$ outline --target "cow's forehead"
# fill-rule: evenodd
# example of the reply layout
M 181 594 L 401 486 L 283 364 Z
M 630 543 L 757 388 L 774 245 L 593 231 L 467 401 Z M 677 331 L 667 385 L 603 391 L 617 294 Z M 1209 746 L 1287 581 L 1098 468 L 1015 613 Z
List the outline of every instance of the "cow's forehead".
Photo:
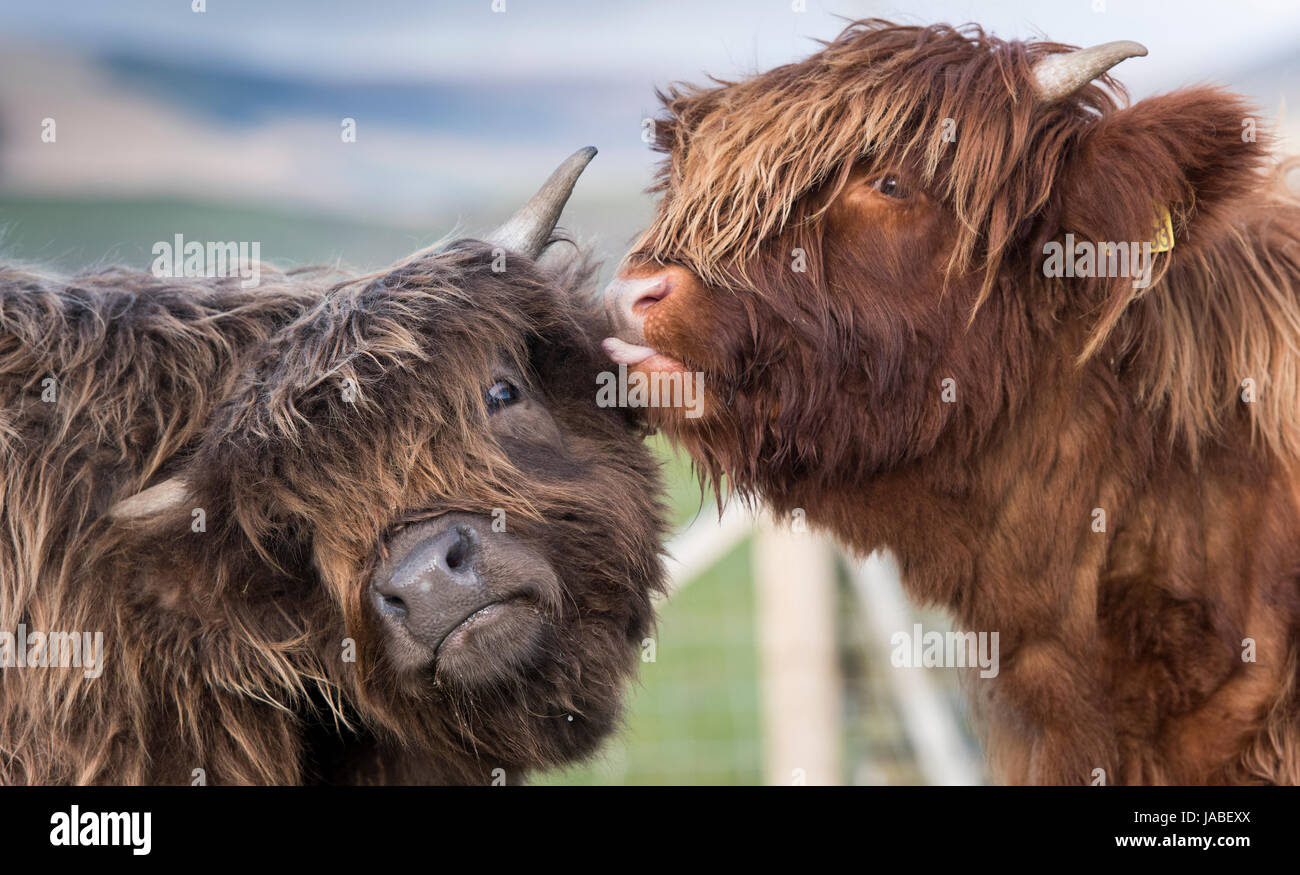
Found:
M 711 88 L 675 87 L 663 96 L 668 115 L 656 133 L 656 147 L 667 154 L 658 185 L 664 194 L 654 219 L 633 249 L 639 256 L 665 262 L 687 263 L 707 280 L 725 284 L 734 279 L 727 266 L 757 255 L 760 245 L 785 229 L 805 197 L 842 178 L 848 165 L 885 154 L 910 158 L 947 203 L 961 214 L 963 228 L 974 240 L 991 214 L 999 185 L 1035 146 L 1032 134 L 1047 125 L 1075 123 L 1083 115 L 1113 111 L 1115 100 L 1096 85 L 1085 87 L 1073 98 L 1049 109 L 1035 106 L 1032 64 L 1041 57 L 1069 48 L 1058 44 L 1003 41 L 976 28 L 911 28 L 870 21 L 852 26 L 809 59 Z M 941 137 L 946 125 L 956 136 Z

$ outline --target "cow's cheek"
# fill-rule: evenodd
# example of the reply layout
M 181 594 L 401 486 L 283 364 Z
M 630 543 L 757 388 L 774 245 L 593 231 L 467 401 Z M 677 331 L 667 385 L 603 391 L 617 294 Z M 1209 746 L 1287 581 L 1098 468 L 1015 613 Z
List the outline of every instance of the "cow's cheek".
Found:
M 944 216 L 937 213 L 924 202 L 898 207 L 877 203 L 836 204 L 830 212 L 826 236 L 826 279 L 831 288 L 848 290 L 856 299 L 868 324 L 884 311 L 912 321 L 926 316 L 942 298 L 943 277 L 956 235 Z

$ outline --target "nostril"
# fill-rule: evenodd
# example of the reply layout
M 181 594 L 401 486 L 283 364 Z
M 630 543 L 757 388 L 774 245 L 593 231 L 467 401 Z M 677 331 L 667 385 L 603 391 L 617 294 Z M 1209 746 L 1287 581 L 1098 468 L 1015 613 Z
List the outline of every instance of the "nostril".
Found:
M 372 577 L 370 598 L 372 607 L 386 622 L 397 627 L 404 627 L 412 634 L 438 620 L 448 611 L 454 612 L 460 603 L 478 593 L 481 588 L 479 563 L 480 537 L 472 527 L 454 523 L 404 549 L 400 557 L 393 557 Z
M 639 314 L 663 300 L 671 293 L 672 288 L 666 275 L 660 275 L 644 288 L 639 290 L 634 299 L 632 305 L 633 312 Z
M 446 554 L 445 561 L 449 570 L 455 571 L 460 569 L 465 564 L 470 551 L 471 545 L 465 531 L 461 529 L 456 530 L 457 537 Z
M 394 595 L 380 593 L 380 605 L 383 612 L 398 619 L 403 619 L 408 615 L 409 611 L 406 603 L 401 597 Z

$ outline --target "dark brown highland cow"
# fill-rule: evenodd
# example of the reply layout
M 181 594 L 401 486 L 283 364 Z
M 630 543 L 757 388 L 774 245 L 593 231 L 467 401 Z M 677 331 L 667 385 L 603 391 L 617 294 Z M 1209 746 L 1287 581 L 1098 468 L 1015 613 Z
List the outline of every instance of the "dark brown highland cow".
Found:
M 418 254 L 376 276 L 263 270 L 262 287 L 243 291 L 239 280 L 162 278 L 118 269 L 63 280 L 11 267 L 0 269 L 0 527 L 0 632 L 27 636 L 26 666 L 0 670 L 0 783 L 30 783 L 485 783 L 584 756 L 610 731 L 652 617 L 651 596 L 660 586 L 657 470 L 624 412 L 598 409 L 592 396 L 604 327 L 570 294 L 590 276 L 580 261 L 538 260 L 573 184 L 594 150 L 577 153 L 491 242 L 462 241 Z M 103 634 L 102 673 L 32 664 L 76 658 L 32 643 L 34 634 Z
M 616 360 L 647 371 L 702 371 L 708 406 L 698 420 L 664 408 L 653 419 L 693 454 L 704 474 L 787 514 L 796 507 L 859 553 L 887 547 L 897 555 L 911 596 L 952 610 L 961 629 L 1000 633 L 1001 673 L 994 679 L 969 678 L 994 775 L 1001 781 L 1048 783 L 1294 783 L 1300 781 L 1300 509 L 1300 206 L 1283 193 L 1250 106 L 1213 87 L 1189 89 L 1124 107 L 1124 93 L 1105 71 L 1144 48 L 1125 42 L 1074 52 L 1062 44 L 1003 42 L 975 28 L 904 27 L 868 20 L 853 25 L 811 58 L 735 83 L 670 91 L 657 142 L 665 153 L 659 211 L 606 296 L 621 326 L 606 346 Z M 1052 276 L 1051 249 L 1068 239 L 1142 247 L 1168 210 L 1175 247 L 1156 254 L 1153 276 L 1090 276 L 1081 255 L 1070 276 Z M 1106 248 L 1106 271 L 1124 274 L 1116 248 Z

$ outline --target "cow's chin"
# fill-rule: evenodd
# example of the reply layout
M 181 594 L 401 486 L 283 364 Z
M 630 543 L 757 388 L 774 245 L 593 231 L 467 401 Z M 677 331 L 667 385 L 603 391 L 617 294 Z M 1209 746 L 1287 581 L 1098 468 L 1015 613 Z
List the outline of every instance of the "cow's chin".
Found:
M 703 413 L 697 417 L 687 417 L 685 411 L 680 408 L 663 406 L 665 407 L 649 407 L 638 411 L 642 422 L 653 432 L 659 432 L 671 438 L 682 436 L 691 433 L 693 429 L 697 429 L 707 421 L 707 417 Z
M 397 687 L 410 697 L 424 698 L 437 689 L 483 691 L 494 686 L 515 684 L 537 666 L 543 656 L 554 648 L 548 639 L 553 635 L 550 622 L 532 594 L 527 593 L 489 602 L 475 609 L 449 631 L 436 646 L 431 648 L 400 639 L 386 641 L 386 659 Z
M 471 688 L 481 688 L 523 676 L 544 652 L 549 623 L 534 599 L 522 596 L 493 603 L 480 608 L 449 632 L 433 654 L 430 667 L 435 681 L 441 685 Z

